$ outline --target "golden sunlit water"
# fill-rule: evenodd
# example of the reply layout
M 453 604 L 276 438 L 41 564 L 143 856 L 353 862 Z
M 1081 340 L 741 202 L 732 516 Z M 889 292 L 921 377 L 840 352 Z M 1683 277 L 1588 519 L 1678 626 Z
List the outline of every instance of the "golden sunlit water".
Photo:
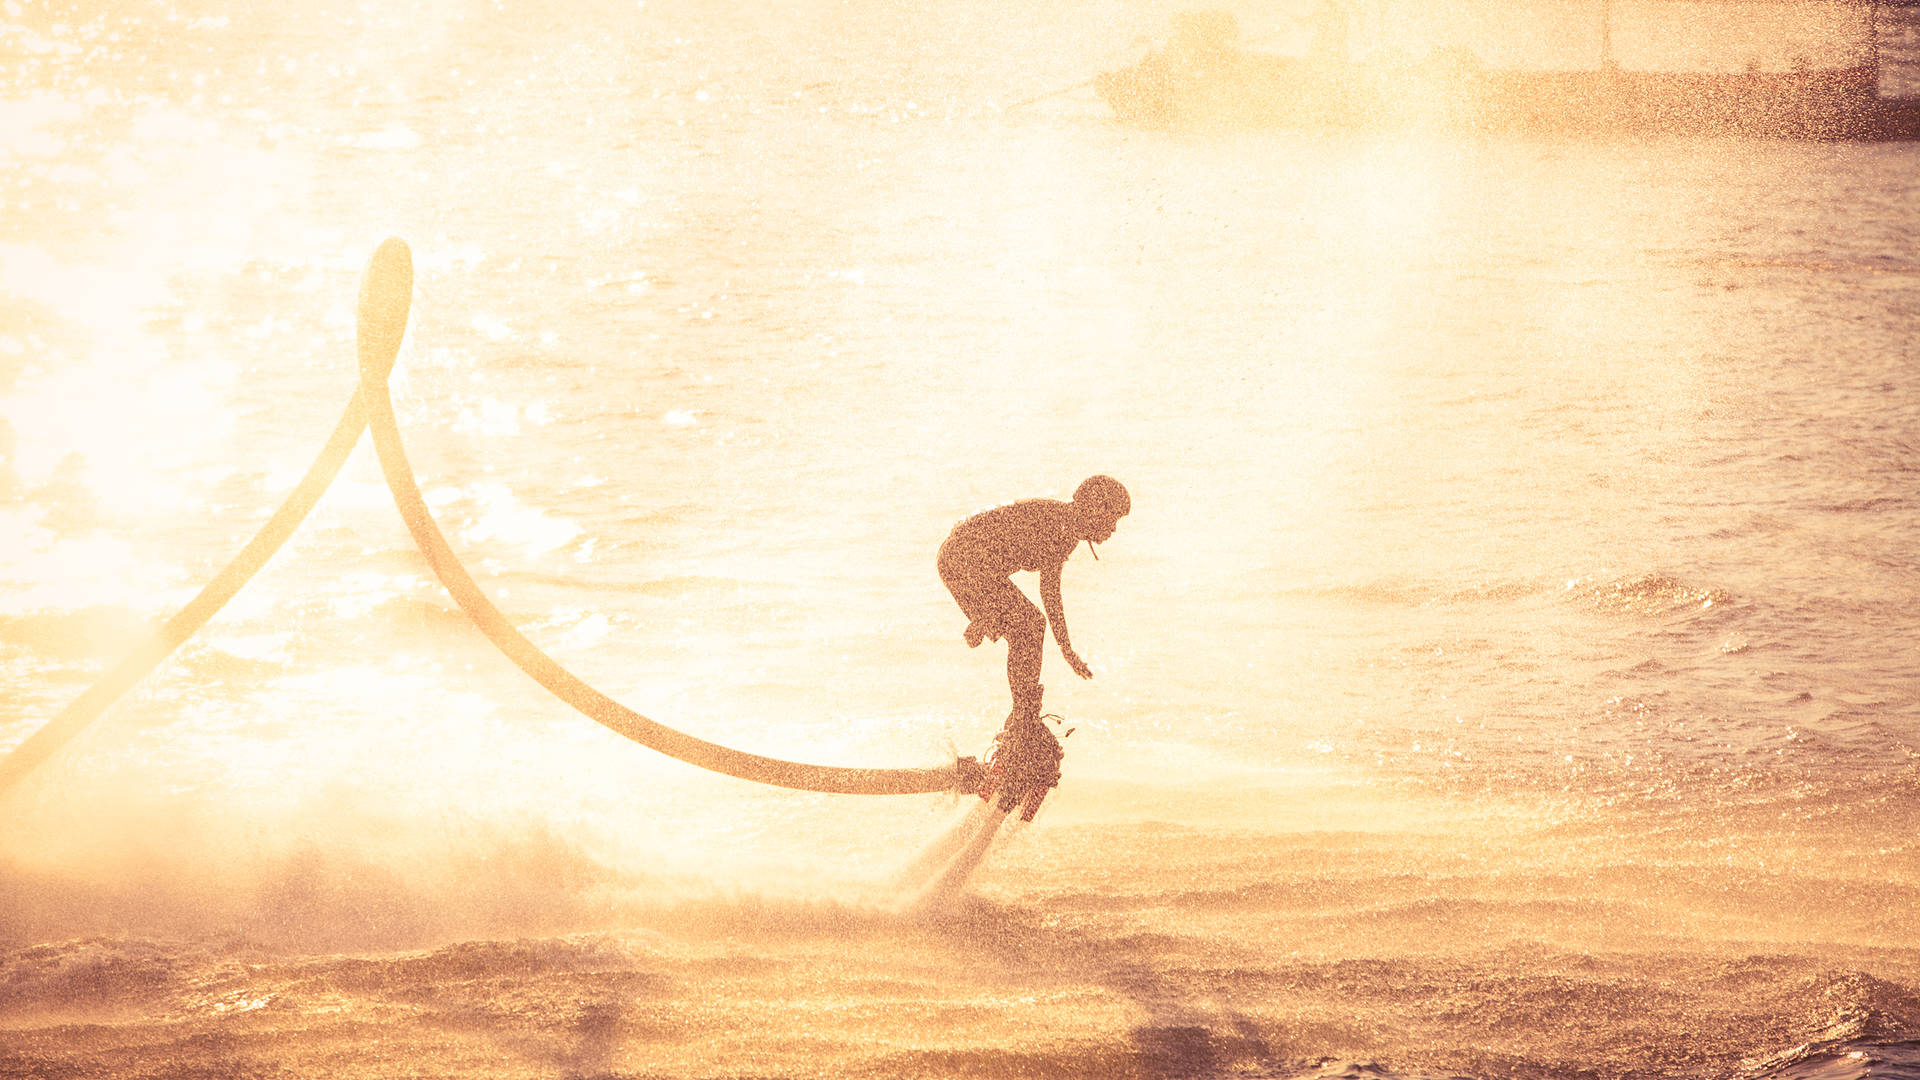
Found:
M 1155 48 L 1180 4 L 612 3 L 232 6 L 140 0 L 71 5 L 8 0 L 0 26 L 0 753 L 18 748 L 214 577 L 297 486 L 355 389 L 355 298 L 375 247 L 400 236 L 413 253 L 412 317 L 390 383 L 425 504 L 474 578 L 519 631 L 596 689 L 668 726 L 758 755 L 864 768 L 941 766 L 985 750 L 1008 710 L 1004 644 L 968 649 L 934 554 L 967 514 L 1112 474 L 1133 496 L 1113 538 L 1064 566 L 1065 613 L 1090 682 L 1046 646 L 1046 710 L 1066 718 L 1064 776 L 1034 821 L 986 834 L 973 797 L 829 795 L 751 784 L 677 763 L 584 718 L 512 667 L 442 589 L 402 520 L 366 436 L 286 547 L 201 631 L 0 801 L 0 1076 L 889 1077 L 1908 1077 L 1920 1075 L 1920 515 L 1917 510 L 1920 143 L 1572 131 L 1125 124 L 1088 83 Z M 1857 6 L 1614 3 L 1612 55 L 1627 68 L 1774 72 L 1855 63 L 1867 21 Z M 1348 5 L 1356 52 L 1462 48 L 1509 70 L 1595 69 L 1597 4 Z M 1310 50 L 1314 6 L 1233 9 L 1246 49 Z

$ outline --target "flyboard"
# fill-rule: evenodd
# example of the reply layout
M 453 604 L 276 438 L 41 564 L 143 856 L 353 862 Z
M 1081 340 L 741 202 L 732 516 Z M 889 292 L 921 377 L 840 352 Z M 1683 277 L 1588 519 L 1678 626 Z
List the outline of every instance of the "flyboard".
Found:
M 1017 806 L 1028 821 L 1059 778 L 1060 745 L 1041 723 L 1003 731 L 986 765 L 968 756 L 943 766 L 915 768 L 853 768 L 784 761 L 702 740 L 648 718 L 602 694 L 552 659 L 516 629 L 480 589 L 435 523 L 407 460 L 387 386 L 410 315 L 413 273 L 410 249 L 399 238 L 389 238 L 375 251 L 364 273 L 356 314 L 356 347 L 361 379 L 331 439 L 297 489 L 238 556 L 188 606 L 53 719 L 0 759 L 0 796 L 60 749 L 213 617 L 293 533 L 332 480 L 364 428 L 370 430 L 387 484 L 412 536 L 438 578 L 477 628 L 516 666 L 578 712 L 630 740 L 697 767 L 756 782 L 805 790 L 851 794 L 970 793 L 994 803 L 985 837 L 967 836 L 953 855 L 955 864 L 977 845 L 981 854 L 1001 821 Z
M 1063 718 L 1052 714 L 1022 722 L 1012 722 L 998 734 L 988 756 L 983 779 L 978 793 L 983 801 L 997 801 L 998 813 L 1003 817 L 1018 806 L 1021 821 L 1031 822 L 1048 792 L 1058 785 L 1064 752 L 1060 740 L 1072 734 L 1074 729 L 1069 728 L 1056 739 L 1046 721 L 1063 722 Z

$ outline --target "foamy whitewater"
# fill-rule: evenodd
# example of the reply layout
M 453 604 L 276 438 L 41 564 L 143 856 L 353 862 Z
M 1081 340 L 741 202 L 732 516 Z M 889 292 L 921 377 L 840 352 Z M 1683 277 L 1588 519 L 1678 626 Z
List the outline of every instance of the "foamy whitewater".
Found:
M 933 554 L 967 513 L 1109 472 L 1134 494 L 1115 538 L 1065 567 L 1066 620 L 1097 678 L 1076 680 L 1049 644 L 1046 705 L 1072 725 L 1060 786 L 1034 821 L 967 852 L 977 799 L 800 794 L 698 772 L 580 718 L 504 661 L 452 604 L 411 542 L 364 440 L 301 531 L 203 632 L 0 803 L 0 1076 L 1920 1078 L 1920 354 L 1920 146 L 1143 130 L 1120 126 L 1082 81 L 1137 58 L 1180 3 L 698 3 L 218 5 L 211 3 L 0 4 L 0 752 L 20 744 L 214 575 L 292 490 L 354 390 L 354 304 L 363 266 L 385 236 L 404 237 L 417 263 L 413 315 L 392 383 L 409 454 L 432 509 L 475 577 L 523 632 L 600 690 L 667 725 L 752 752 L 839 766 L 927 766 L 983 751 L 1007 710 L 1003 645 L 968 651 Z M 1578 28 L 1489 6 L 1451 29 L 1504 63 L 1582 63 Z M 1622 63 L 1649 62 L 1662 43 L 1652 8 L 1620 3 Z M 1249 46 L 1299 47 L 1286 12 L 1242 9 Z M 1355 33 L 1414 33 L 1382 6 Z

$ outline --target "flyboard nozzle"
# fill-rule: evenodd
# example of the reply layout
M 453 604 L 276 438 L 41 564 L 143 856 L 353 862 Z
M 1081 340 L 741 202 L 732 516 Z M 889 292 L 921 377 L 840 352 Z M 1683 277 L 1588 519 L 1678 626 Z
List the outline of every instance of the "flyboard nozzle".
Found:
M 406 328 L 410 307 L 413 273 L 410 251 L 405 242 L 396 237 L 390 237 L 381 244 L 371 258 L 364 273 L 357 309 L 356 347 L 363 380 L 378 384 L 386 381 L 395 362 Z
M 1019 806 L 1021 820 L 1031 822 L 1048 792 L 1059 783 L 1063 748 L 1043 721 L 1036 719 L 1012 722 L 997 736 L 978 792 L 983 801 L 998 794 L 998 810 L 1007 813 Z
M 957 757 L 955 764 L 955 778 L 953 792 L 966 794 L 982 794 L 991 790 L 988 769 L 971 755 Z

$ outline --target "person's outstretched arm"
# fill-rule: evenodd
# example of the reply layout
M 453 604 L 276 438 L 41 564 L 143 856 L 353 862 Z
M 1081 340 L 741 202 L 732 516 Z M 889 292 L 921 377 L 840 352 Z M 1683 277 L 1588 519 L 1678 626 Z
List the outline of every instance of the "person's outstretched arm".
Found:
M 1092 678 L 1093 671 L 1077 654 L 1071 646 L 1065 621 L 1061 590 L 1062 562 L 1045 568 L 1041 576 L 1041 592 L 1047 618 L 1055 640 L 1070 668 L 1082 678 Z

